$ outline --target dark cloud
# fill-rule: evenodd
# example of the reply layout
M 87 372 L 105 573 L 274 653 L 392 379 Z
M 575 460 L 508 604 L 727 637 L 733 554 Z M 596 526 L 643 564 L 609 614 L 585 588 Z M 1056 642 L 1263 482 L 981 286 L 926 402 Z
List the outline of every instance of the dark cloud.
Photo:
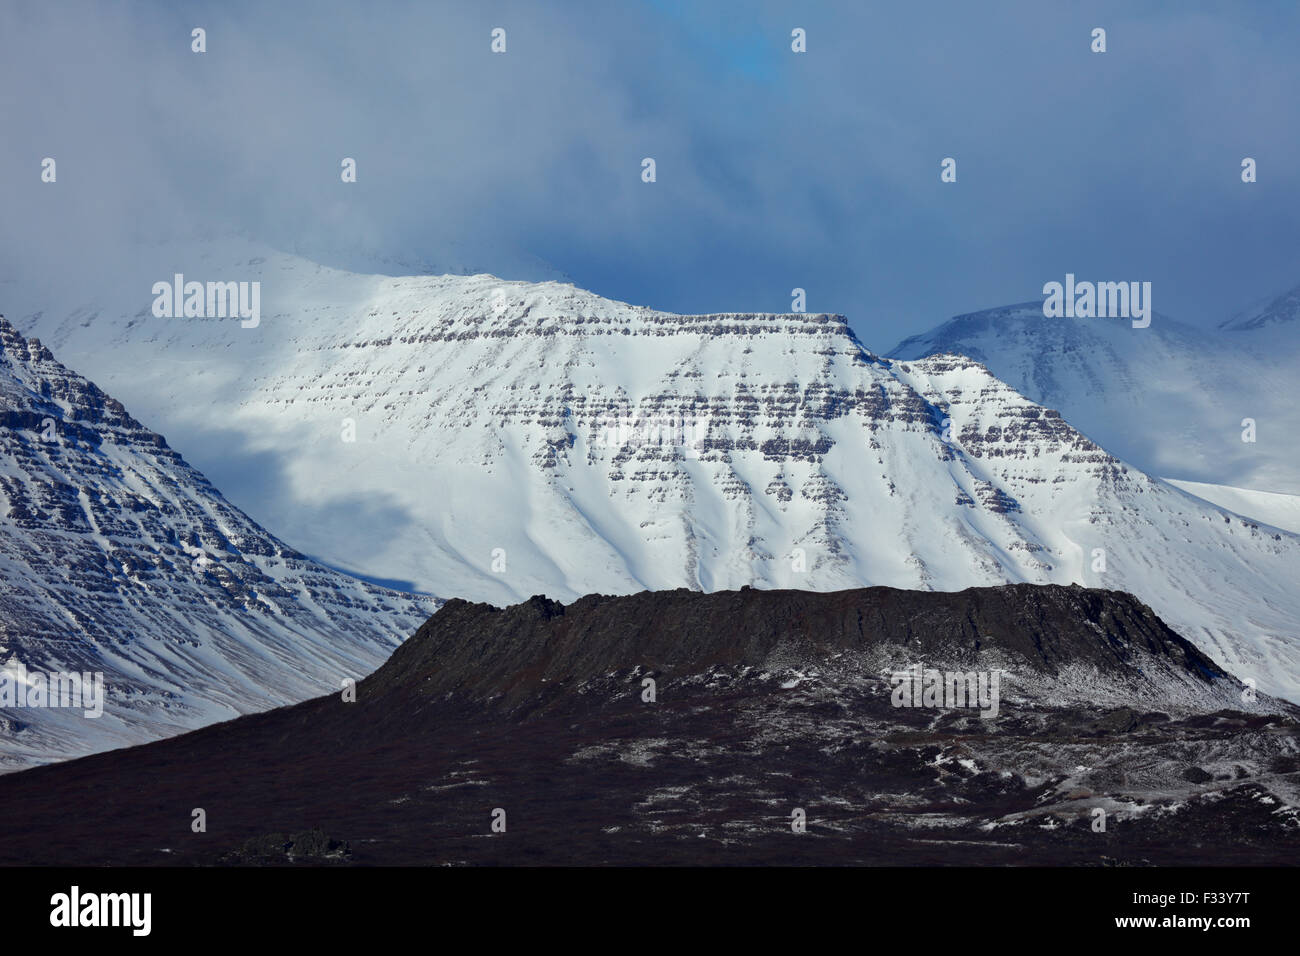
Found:
M 1300 76 L 1300 10 L 1289 4 L 799 3 L 186 4 L 10 3 L 0 9 L 0 208 L 5 218 L 0 263 L 8 273 L 111 270 L 136 239 L 235 232 L 325 258 L 355 248 L 405 259 L 459 257 L 508 275 L 522 253 L 534 254 L 598 293 L 674 311 L 787 310 L 793 286 L 807 288 L 809 309 L 847 312 L 867 344 L 879 350 L 954 313 L 1031 297 L 1064 274 L 1153 281 L 1158 311 L 1199 322 L 1219 320 L 1245 302 L 1299 281 L 1300 133 L 1292 117 Z M 57 188 L 38 182 L 41 157 L 58 159 Z M 339 183 L 339 160 L 357 158 L 359 183 Z M 1259 183 L 1239 182 L 1241 157 L 1258 159 Z M 942 157 L 958 159 L 958 183 L 938 182 Z M 1108 53 L 1089 52 L 1092 27 L 1108 29 Z M 208 53 L 190 53 L 191 27 L 207 29 Z M 507 54 L 489 52 L 491 28 L 507 29 Z M 657 159 L 658 183 L 640 182 L 642 157 Z M 788 34 L 805 27 L 809 52 L 792 54 Z

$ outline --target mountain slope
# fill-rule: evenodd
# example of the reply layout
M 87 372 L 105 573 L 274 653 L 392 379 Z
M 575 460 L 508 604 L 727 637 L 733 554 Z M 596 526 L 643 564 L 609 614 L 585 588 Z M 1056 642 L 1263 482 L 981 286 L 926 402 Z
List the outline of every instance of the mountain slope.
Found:
M 906 361 L 936 354 L 961 354 L 984 364 L 991 372 L 1031 400 L 1060 411 L 1073 425 L 1120 457 L 1155 475 L 1273 492 L 1300 493 L 1300 463 L 1291 438 L 1300 427 L 1293 378 L 1294 363 L 1300 355 L 1300 339 L 1273 336 L 1266 340 L 1243 334 L 1203 332 L 1157 313 L 1148 328 L 1134 330 L 1128 320 L 1044 318 L 1040 300 L 957 316 L 930 331 L 903 341 L 888 354 Z M 1255 442 L 1243 441 L 1243 419 L 1255 419 Z
M 658 592 L 619 597 L 589 595 L 567 606 L 538 597 L 507 609 L 450 600 L 344 703 L 336 694 L 171 739 L 0 779 L 0 813 L 13 835 L 0 843 L 0 861 L 93 864 L 699 864 L 1160 864 L 1291 863 L 1300 844 L 1295 773 L 1300 755 L 1300 711 L 1275 699 L 1242 700 L 1241 687 L 1131 596 L 1111 591 L 1019 585 L 946 594 L 873 589 L 820 594 L 796 591 Z M 893 674 L 916 665 L 939 672 L 1001 673 L 995 713 L 953 699 L 900 707 Z M 193 806 L 206 810 L 207 829 L 196 835 L 188 825 Z M 110 807 L 99 797 L 107 785 L 118 796 Z
M 263 322 L 251 330 L 230 319 L 156 319 L 143 283 L 132 310 L 29 316 L 131 399 L 143 403 L 199 462 L 302 547 L 335 565 L 472 599 L 506 602 L 542 592 L 554 598 L 684 587 L 713 591 L 746 585 L 831 590 L 867 585 L 949 590 L 1019 581 L 1088 584 L 1132 591 L 1211 656 L 1261 688 L 1300 699 L 1300 597 L 1300 538 L 1250 522 L 1144 475 L 968 360 L 889 361 L 862 348 L 841 316 L 807 314 L 678 316 L 608 300 L 565 284 L 509 282 L 490 276 L 396 277 L 350 275 L 284 255 L 230 263 L 155 263 L 156 275 L 262 282 Z
M 331 690 L 374 669 L 433 605 L 432 601 L 363 584 L 307 560 L 253 523 L 154 433 L 132 418 L 120 403 L 62 365 L 36 340 L 26 340 L 0 316 L 0 666 L 11 682 L 25 674 L 55 672 L 104 673 L 104 715 L 88 718 L 82 708 L 6 707 L 0 720 L 0 769 L 73 756 L 141 741 Z
M 1220 324 L 1219 329 L 1236 332 L 1251 332 L 1265 329 L 1293 327 L 1300 318 L 1300 286 L 1296 286 L 1276 296 L 1259 302 Z
M 1227 510 L 1300 535 L 1300 496 L 1256 491 L 1225 486 L 1168 479 L 1168 483 Z

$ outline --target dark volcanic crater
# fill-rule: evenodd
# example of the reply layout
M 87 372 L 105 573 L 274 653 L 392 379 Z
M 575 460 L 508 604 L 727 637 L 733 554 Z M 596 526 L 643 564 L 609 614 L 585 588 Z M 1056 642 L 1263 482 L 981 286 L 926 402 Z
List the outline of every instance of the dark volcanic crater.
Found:
M 567 606 L 538 597 L 506 609 L 451 600 L 357 689 L 354 703 L 333 695 L 154 743 L 0 777 L 0 862 L 8 864 L 970 864 L 1292 864 L 1300 847 L 1300 709 L 1249 692 L 1128 594 L 1075 587 L 1016 585 L 945 593 L 876 588 L 830 593 L 789 591 L 649 592 L 623 597 L 587 596 Z M 1001 673 L 996 717 L 968 705 L 897 707 L 890 674 L 915 665 L 943 672 Z M 190 828 L 196 807 L 206 814 L 206 833 Z

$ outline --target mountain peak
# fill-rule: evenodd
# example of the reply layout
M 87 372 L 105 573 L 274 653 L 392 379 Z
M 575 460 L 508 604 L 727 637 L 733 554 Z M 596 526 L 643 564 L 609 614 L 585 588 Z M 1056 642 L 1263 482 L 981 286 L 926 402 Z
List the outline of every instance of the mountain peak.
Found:
M 54 361 L 54 357 L 37 338 L 25 338 L 16 327 L 0 313 L 0 350 L 11 357 L 27 361 Z
M 1220 324 L 1219 329 L 1236 332 L 1257 330 L 1289 325 L 1300 319 L 1300 284 L 1263 303 L 1247 309 Z

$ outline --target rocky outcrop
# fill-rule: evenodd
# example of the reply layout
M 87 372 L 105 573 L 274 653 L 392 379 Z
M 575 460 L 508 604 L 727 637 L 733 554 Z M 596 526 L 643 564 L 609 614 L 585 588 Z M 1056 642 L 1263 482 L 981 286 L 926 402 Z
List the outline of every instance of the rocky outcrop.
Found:
M 1291 864 L 1300 845 L 1296 770 L 1300 765 L 1300 728 L 1296 707 L 1249 693 L 1129 595 L 1087 589 L 1019 585 L 950 594 L 877 588 L 824 594 L 790 591 L 672 592 L 586 597 L 566 605 L 540 596 L 507 608 L 451 600 L 351 695 L 337 694 L 150 744 L 0 778 L 0 863 L 341 865 L 598 864 Z M 944 698 L 901 707 L 894 671 L 914 666 L 976 672 L 1005 667 L 996 713 Z M 206 809 L 206 833 L 189 830 L 190 807 Z

